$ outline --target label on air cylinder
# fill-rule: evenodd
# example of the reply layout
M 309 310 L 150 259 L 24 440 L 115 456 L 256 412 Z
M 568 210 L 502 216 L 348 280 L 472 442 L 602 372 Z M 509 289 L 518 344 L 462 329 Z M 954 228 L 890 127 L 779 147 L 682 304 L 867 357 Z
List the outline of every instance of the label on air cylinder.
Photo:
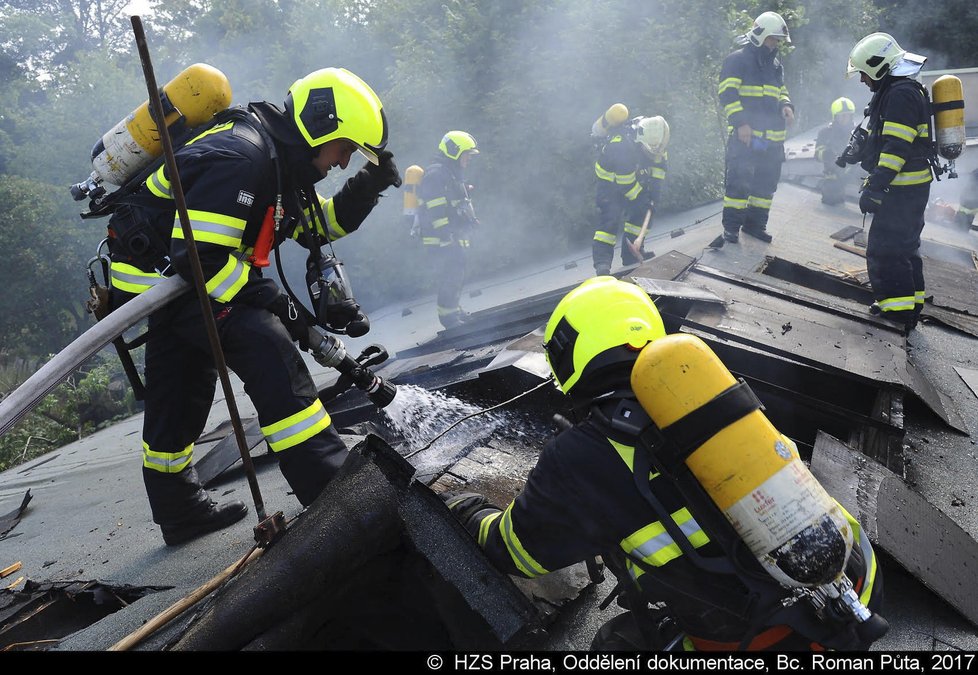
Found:
M 779 470 L 726 510 L 725 514 L 737 532 L 755 555 L 760 556 L 782 545 L 803 529 L 814 523 L 824 515 L 838 510 L 838 506 L 800 459 L 796 459 Z

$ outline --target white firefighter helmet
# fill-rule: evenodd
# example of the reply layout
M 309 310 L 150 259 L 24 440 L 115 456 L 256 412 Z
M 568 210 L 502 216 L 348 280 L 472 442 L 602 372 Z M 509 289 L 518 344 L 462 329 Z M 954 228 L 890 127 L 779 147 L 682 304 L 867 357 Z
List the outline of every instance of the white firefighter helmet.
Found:
M 877 81 L 881 79 L 892 70 L 894 66 L 900 62 L 906 53 L 891 35 L 877 31 L 861 39 L 852 49 L 849 55 L 847 77 L 851 77 L 860 72 L 865 73 L 870 79 Z
M 792 42 L 785 22 L 781 15 L 775 12 L 768 11 L 763 13 L 756 18 L 752 28 L 746 35 L 748 41 L 756 47 L 762 46 L 768 37 L 773 37 L 781 39 L 788 43 Z
M 669 141 L 670 135 L 669 125 L 663 117 L 659 116 L 652 117 L 635 117 L 632 123 L 635 133 L 635 139 L 650 156 L 662 155 L 665 151 Z

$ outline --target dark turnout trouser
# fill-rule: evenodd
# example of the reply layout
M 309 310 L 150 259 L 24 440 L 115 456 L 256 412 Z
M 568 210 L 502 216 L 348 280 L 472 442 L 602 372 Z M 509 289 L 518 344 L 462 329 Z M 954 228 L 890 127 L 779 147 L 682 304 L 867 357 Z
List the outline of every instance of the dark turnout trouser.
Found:
M 150 316 L 145 358 L 146 395 L 143 434 L 143 475 L 155 523 L 166 524 L 185 522 L 205 509 L 208 501 L 193 469 L 193 445 L 205 426 L 213 401 L 217 377 L 197 298 L 186 297 Z M 313 502 L 347 457 L 347 450 L 318 398 L 318 392 L 306 366 L 281 321 L 267 310 L 241 305 L 218 306 L 218 329 L 227 365 L 244 383 L 246 393 L 254 403 L 266 442 L 279 460 L 281 471 L 303 506 Z
M 463 242 L 453 241 L 447 246 L 433 245 L 426 245 L 427 252 L 426 256 L 433 272 L 437 277 L 437 296 L 436 301 L 439 320 L 444 324 L 449 323 L 463 313 L 460 302 L 466 276 L 468 248 L 468 239 Z
M 616 246 L 621 231 L 620 253 L 622 265 L 627 266 L 637 264 L 643 261 L 632 253 L 630 244 L 634 244 L 641 229 L 646 210 L 644 205 L 634 201 L 629 201 L 619 194 L 599 194 L 596 204 L 599 212 L 599 224 L 592 241 L 592 260 L 595 270 L 606 273 L 612 266 Z
M 742 229 L 761 231 L 766 229 L 773 197 L 780 179 L 784 154 L 783 143 L 766 142 L 764 149 L 753 149 L 738 140 L 735 132 L 728 138 L 725 162 L 725 192 L 722 222 L 724 230 L 734 235 Z
M 920 250 L 921 234 L 924 224 L 924 212 L 929 198 L 930 183 L 920 185 L 891 187 L 883 200 L 881 208 L 873 217 L 867 239 L 867 269 L 875 300 L 882 311 L 892 318 L 909 318 L 923 307 L 925 288 Z

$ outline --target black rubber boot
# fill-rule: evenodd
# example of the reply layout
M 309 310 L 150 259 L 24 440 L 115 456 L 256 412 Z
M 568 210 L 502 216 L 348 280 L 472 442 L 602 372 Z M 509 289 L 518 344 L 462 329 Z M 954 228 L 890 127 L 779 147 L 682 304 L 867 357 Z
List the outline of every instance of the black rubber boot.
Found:
M 175 524 L 160 524 L 164 542 L 169 546 L 178 545 L 214 531 L 221 530 L 242 519 L 248 512 L 248 506 L 243 501 L 233 501 L 219 504 L 209 499 L 207 511 L 197 514 L 194 518 L 183 523 Z
M 741 229 L 745 234 L 769 244 L 774 238 L 763 229 L 755 228 L 749 228 L 745 227 Z

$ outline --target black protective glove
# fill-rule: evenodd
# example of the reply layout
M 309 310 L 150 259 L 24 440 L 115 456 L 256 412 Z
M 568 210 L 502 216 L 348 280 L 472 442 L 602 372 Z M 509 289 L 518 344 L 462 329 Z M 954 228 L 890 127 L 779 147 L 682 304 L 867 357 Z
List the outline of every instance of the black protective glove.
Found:
M 885 191 L 879 190 L 866 186 L 861 192 L 859 202 L 860 211 L 865 214 L 875 214 L 880 210 L 885 196 Z
M 379 194 L 391 186 L 396 187 L 400 187 L 402 183 L 401 177 L 397 168 L 393 160 L 393 154 L 389 151 L 385 150 L 378 153 L 378 164 L 368 163 L 363 167 L 369 176 L 369 183 L 371 188 L 375 193 Z
M 308 351 L 310 346 L 309 331 L 309 326 L 306 320 L 304 308 L 298 306 L 286 293 L 282 293 L 265 307 L 280 319 L 293 341 L 297 341 L 301 350 Z
M 441 497 L 445 502 L 449 509 L 472 535 L 478 539 L 480 527 L 483 519 L 501 511 L 501 509 L 490 502 L 487 497 L 476 493 L 441 493 Z

